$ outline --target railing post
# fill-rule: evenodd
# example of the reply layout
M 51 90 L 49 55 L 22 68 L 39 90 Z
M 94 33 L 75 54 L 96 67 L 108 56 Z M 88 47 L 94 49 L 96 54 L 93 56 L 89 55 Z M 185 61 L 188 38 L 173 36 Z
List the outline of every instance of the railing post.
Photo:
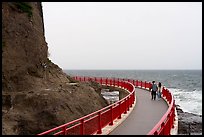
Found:
M 133 94 L 132 93 L 133 97 L 132 104 L 134 103 L 135 99 L 135 90 Z
M 138 80 L 136 80 L 136 87 L 138 87 Z
M 99 110 L 98 115 L 98 129 L 97 134 L 101 134 L 102 133 L 101 126 L 101 112 Z
M 132 107 L 133 101 L 133 94 L 131 94 L 130 99 L 130 109 Z
M 115 88 L 115 79 L 114 77 L 113 84 Z
M 164 134 L 165 132 L 164 122 L 162 122 L 161 126 L 162 130 L 160 135 L 166 135 Z
M 95 83 L 97 81 L 95 76 Z
M 126 89 L 126 84 L 123 80 L 123 88 Z
M 170 104 L 170 103 L 169 100 L 170 102 L 169 95 L 169 90 L 167 88 L 167 95 L 166 95 L 168 103 Z
M 101 85 L 102 83 L 102 78 L 101 76 L 100 83 Z
M 109 78 L 108 84 L 111 85 L 111 79 Z
M 80 131 L 80 135 L 84 135 L 84 119 L 81 119 L 81 124 Z
M 63 130 L 63 135 L 67 135 L 66 130 L 66 126 L 64 126 L 62 130 Z
M 127 98 L 125 98 L 125 110 L 124 114 L 127 114 L 127 106 L 128 108 L 127 102 Z
M 145 82 L 145 90 L 146 88 L 146 80 Z
M 130 96 L 128 96 L 127 99 L 127 111 L 129 111 L 129 106 L 130 108 L 129 104 L 130 106 Z
M 171 126 L 170 123 L 171 125 L 170 118 L 170 114 L 167 115 L 168 123 L 168 124 L 167 128 L 168 126 L 167 130 L 167 132 L 168 130 L 167 135 L 170 135 Z
M 115 88 L 115 78 L 113 78 L 113 85 Z
M 173 121 L 177 120 L 175 118 L 175 106 L 176 108 L 175 103 L 175 98 L 173 101 L 173 109 L 174 107 L 173 114 Z
M 174 116 L 175 118 L 174 113 L 174 109 L 175 109 L 173 105 L 172 109 L 171 120 L 171 128 L 174 128 Z
M 119 114 L 118 119 L 121 119 L 121 102 L 119 102 L 119 107 L 118 105 L 119 109 Z
M 111 120 L 109 125 L 113 125 L 113 106 L 111 104 Z

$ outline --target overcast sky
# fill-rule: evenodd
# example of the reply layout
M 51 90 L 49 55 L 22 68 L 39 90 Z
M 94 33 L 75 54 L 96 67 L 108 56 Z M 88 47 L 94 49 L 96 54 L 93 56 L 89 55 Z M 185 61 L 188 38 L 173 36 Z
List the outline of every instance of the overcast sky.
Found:
M 126 2 L 43 2 L 42 1 L 46 42 L 48 43 L 48 50 L 50 54 L 49 58 L 56 64 L 63 69 L 202 69 L 202 2 Z

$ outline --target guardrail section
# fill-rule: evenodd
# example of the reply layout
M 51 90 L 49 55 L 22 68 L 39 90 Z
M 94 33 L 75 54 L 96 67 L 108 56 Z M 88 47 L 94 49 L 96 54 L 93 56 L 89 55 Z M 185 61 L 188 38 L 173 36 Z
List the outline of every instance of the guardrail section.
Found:
M 135 98 L 135 88 L 133 84 L 129 82 L 125 81 L 121 79 L 103 78 L 99 78 L 93 77 L 95 78 L 87 77 L 81 77 L 75 76 L 77 77 L 72 77 L 76 80 L 83 81 L 94 81 L 99 83 L 102 84 L 110 86 L 116 86 L 120 88 L 126 89 L 130 94 L 125 97 L 117 102 L 114 103 L 108 106 L 97 111 L 80 118 L 57 127 L 39 134 L 37 135 L 45 135 L 49 134 L 56 135 L 82 135 L 101 134 L 102 132 L 102 128 L 103 128 L 108 125 L 113 125 L 113 121 L 116 119 L 120 119 L 121 118 L 121 114 L 126 114 L 130 107 L 132 107 L 132 104 L 134 104 Z

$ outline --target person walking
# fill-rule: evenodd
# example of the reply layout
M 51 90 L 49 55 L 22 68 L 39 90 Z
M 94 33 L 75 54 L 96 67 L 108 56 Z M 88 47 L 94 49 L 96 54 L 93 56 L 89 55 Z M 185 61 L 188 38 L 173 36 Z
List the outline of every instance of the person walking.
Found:
M 161 82 L 159 82 L 158 85 L 158 93 L 157 91 L 158 100 L 160 100 L 161 96 Z
M 158 89 L 157 84 L 156 86 L 155 81 L 152 81 L 152 85 L 151 90 L 152 100 L 155 100 L 156 98 L 156 93 Z

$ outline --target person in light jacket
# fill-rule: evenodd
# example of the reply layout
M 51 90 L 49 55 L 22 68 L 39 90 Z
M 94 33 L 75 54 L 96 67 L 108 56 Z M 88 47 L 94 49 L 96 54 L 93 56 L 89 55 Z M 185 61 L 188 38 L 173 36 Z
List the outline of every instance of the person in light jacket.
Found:
M 158 90 L 157 95 L 159 101 L 161 97 L 161 82 L 159 82 L 158 85 Z

